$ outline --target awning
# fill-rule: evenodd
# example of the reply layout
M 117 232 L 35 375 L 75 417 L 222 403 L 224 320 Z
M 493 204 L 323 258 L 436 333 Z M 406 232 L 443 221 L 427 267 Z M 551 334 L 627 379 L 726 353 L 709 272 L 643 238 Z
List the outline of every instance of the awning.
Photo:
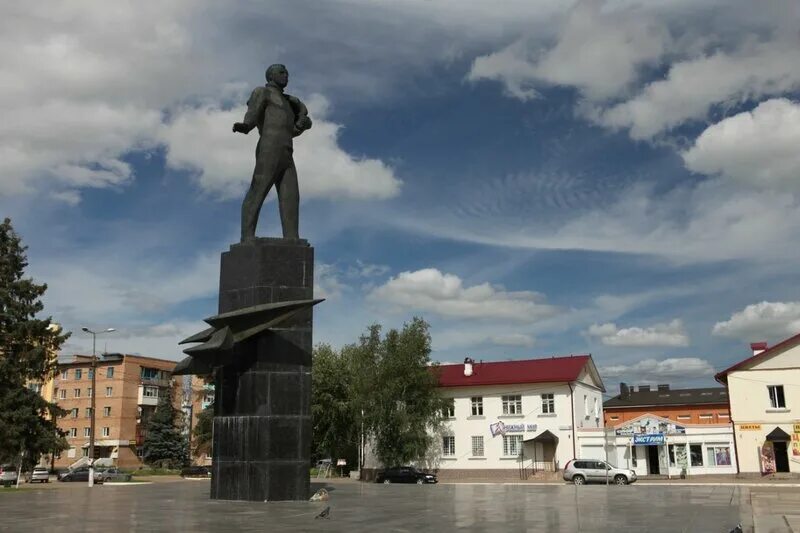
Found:
M 546 430 L 541 433 L 533 438 L 526 439 L 522 442 L 533 442 L 544 443 L 549 442 L 558 443 L 558 437 L 548 430 Z
M 791 436 L 780 428 L 781 427 L 777 427 L 765 437 L 767 441 L 791 441 Z

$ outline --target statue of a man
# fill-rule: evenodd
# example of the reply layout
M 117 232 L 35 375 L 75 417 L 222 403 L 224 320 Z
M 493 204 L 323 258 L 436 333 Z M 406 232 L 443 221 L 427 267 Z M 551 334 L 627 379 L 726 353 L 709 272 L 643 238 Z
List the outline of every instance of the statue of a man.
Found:
M 254 89 L 247 103 L 248 108 L 243 121 L 233 124 L 233 131 L 246 134 L 257 127 L 260 135 L 256 150 L 256 162 L 250 187 L 243 202 L 241 217 L 241 242 L 254 238 L 260 210 L 269 191 L 274 185 L 277 190 L 283 237 L 289 239 L 299 239 L 299 195 L 297 174 L 293 158 L 293 138 L 313 126 L 306 107 L 298 98 L 283 93 L 288 83 L 288 71 L 283 64 L 273 64 L 266 70 L 266 86 Z

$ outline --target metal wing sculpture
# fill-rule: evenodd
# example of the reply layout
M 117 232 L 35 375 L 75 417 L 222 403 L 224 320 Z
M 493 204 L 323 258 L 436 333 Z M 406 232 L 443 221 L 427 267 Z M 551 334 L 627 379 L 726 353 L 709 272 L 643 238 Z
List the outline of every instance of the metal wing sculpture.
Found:
M 237 345 L 257 335 L 280 325 L 300 312 L 307 310 L 325 300 L 319 299 L 280 302 L 253 306 L 213 316 L 204 320 L 210 327 L 183 340 L 179 344 L 200 343 L 183 351 L 189 356 L 179 362 L 172 374 L 176 375 L 195 374 L 208 374 L 213 371 L 213 367 L 219 365 L 224 357 L 230 355 Z

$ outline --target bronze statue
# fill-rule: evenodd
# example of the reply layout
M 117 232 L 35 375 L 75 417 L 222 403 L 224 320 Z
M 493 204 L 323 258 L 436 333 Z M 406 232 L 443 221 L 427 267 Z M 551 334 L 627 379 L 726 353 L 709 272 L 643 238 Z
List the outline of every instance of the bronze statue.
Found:
M 243 121 L 233 124 L 233 132 L 248 134 L 253 128 L 258 128 L 260 137 L 256 150 L 256 162 L 250 187 L 243 202 L 241 217 L 241 242 L 254 239 L 260 210 L 269 191 L 274 185 L 277 190 L 283 237 L 289 239 L 299 239 L 299 195 L 297 174 L 293 158 L 293 139 L 312 126 L 306 106 L 297 98 L 283 92 L 288 83 L 288 71 L 283 64 L 273 64 L 266 70 L 266 86 L 254 89 L 247 103 L 248 108 Z

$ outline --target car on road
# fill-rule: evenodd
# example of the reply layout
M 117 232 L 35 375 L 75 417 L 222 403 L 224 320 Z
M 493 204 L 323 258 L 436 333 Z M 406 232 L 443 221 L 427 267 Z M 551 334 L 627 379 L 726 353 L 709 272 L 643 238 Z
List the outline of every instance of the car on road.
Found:
M 59 476 L 58 480 L 64 482 L 88 482 L 89 476 L 89 466 L 82 466 L 63 473 Z M 94 483 L 102 483 L 103 479 L 102 474 L 99 470 L 94 470 Z
M 100 471 L 100 476 L 103 483 L 110 482 L 126 482 L 131 481 L 132 477 L 131 473 L 122 472 L 116 467 L 111 467 Z
M 181 477 L 200 478 L 211 477 L 211 471 L 208 467 L 204 466 L 197 465 L 195 466 L 190 466 L 182 468 L 180 473 Z
M 48 468 L 44 467 L 35 467 L 32 471 L 27 474 L 27 482 L 30 483 L 38 482 L 43 483 L 49 483 L 49 472 Z
M 564 469 L 563 477 L 565 481 L 570 481 L 577 485 L 581 485 L 592 482 L 613 483 L 619 485 L 624 485 L 635 482 L 637 478 L 635 471 L 628 469 L 621 469 L 601 460 L 575 459 L 568 462 Z
M 396 483 L 437 484 L 437 479 L 436 475 L 424 472 L 413 467 L 397 467 L 384 470 L 379 472 L 376 478 L 376 482 L 385 484 Z
M 18 470 L 16 466 L 11 464 L 7 464 L 3 465 L 0 465 L 0 484 L 5 486 L 9 486 L 17 483 L 18 477 Z

